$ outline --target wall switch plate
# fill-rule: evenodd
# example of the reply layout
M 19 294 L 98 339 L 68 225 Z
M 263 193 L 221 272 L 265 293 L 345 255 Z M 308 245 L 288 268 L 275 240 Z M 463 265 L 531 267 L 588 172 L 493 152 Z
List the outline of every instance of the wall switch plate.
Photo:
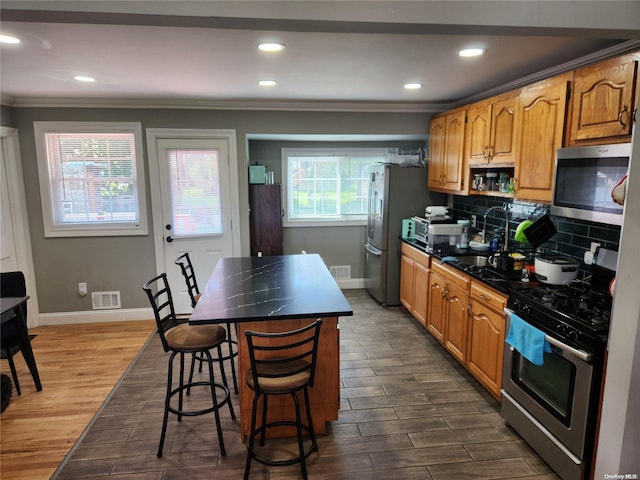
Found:
M 87 295 L 88 291 L 87 287 L 87 283 L 83 282 L 82 282 L 78 284 L 78 291 L 80 296 L 84 296 Z

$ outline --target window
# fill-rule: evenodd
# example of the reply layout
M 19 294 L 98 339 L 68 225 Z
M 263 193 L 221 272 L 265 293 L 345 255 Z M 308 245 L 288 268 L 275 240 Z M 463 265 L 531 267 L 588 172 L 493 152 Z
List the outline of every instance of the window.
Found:
M 141 127 L 139 123 L 86 123 L 64 122 L 34 122 L 38 168 L 40 181 L 45 237 L 142 235 L 147 233 Z
M 282 149 L 282 155 L 284 187 L 287 207 L 285 221 L 285 226 L 324 226 L 328 224 L 351 225 L 365 225 L 368 206 L 369 166 L 385 161 L 387 149 Z

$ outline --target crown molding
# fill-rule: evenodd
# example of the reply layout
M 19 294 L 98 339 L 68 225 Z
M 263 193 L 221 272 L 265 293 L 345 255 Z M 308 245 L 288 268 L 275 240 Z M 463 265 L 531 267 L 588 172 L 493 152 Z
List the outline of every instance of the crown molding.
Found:
M 640 49 L 640 40 L 631 40 L 577 59 L 536 73 L 506 84 L 475 94 L 452 103 L 452 107 L 456 107 L 469 104 L 513 90 L 524 87 L 545 79 L 576 69 L 627 53 L 631 53 Z
M 374 102 L 310 101 L 288 101 L 284 100 L 268 101 L 193 99 L 151 99 L 129 98 L 82 98 L 2 97 L 2 104 L 16 108 L 83 108 L 176 109 L 231 110 L 270 111 L 307 111 L 330 112 L 364 112 L 421 113 L 438 113 L 451 108 L 449 103 L 434 103 Z

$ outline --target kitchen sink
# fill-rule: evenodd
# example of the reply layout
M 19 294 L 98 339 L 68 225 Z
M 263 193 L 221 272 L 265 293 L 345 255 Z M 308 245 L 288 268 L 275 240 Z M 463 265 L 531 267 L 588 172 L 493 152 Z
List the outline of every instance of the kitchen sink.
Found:
M 456 257 L 459 263 L 470 266 L 479 267 L 484 267 L 488 265 L 488 257 L 482 256 L 470 255 L 472 256 L 460 256 Z

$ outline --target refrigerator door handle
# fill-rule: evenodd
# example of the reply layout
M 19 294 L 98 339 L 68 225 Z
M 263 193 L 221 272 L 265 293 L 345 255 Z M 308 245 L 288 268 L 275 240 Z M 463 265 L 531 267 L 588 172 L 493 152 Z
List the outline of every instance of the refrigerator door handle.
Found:
M 368 243 L 367 243 L 364 245 L 366 250 L 370 253 L 374 254 L 372 255 L 380 256 L 382 255 L 382 251 L 380 250 Z

